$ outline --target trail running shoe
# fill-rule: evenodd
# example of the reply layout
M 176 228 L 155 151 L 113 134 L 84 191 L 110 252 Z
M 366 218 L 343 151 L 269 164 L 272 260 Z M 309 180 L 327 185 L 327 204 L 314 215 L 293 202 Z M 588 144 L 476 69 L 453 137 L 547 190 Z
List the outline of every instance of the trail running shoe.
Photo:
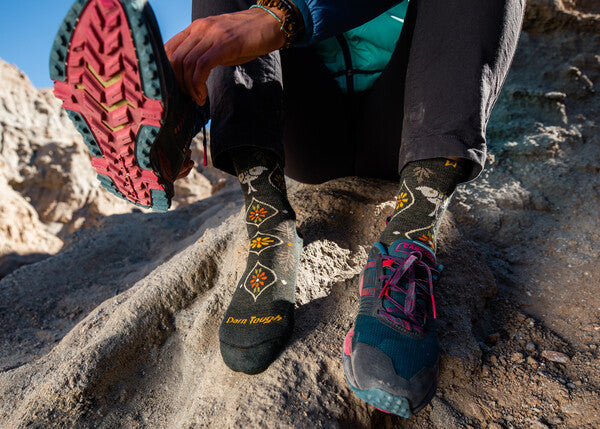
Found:
M 394 242 L 387 251 L 381 243 L 375 243 L 369 255 L 368 260 L 359 280 L 360 300 L 359 312 L 353 329 L 347 334 L 343 348 L 343 366 L 347 381 L 357 397 L 383 411 L 408 418 L 429 403 L 435 393 L 437 386 L 439 354 L 439 344 L 435 322 L 436 317 L 433 286 L 442 267 L 436 265 L 435 254 L 421 243 L 411 240 L 401 239 Z
M 50 59 L 50 75 L 54 82 L 54 95 L 63 101 L 63 105 L 90 150 L 92 165 L 96 170 L 102 185 L 114 194 L 137 205 L 159 211 L 166 211 L 172 201 L 174 180 L 191 169 L 190 148 L 191 140 L 208 121 L 208 106 L 200 107 L 188 96 L 180 91 L 164 49 L 158 25 L 150 5 L 144 0 L 77 0 L 69 10 L 59 29 L 52 48 Z

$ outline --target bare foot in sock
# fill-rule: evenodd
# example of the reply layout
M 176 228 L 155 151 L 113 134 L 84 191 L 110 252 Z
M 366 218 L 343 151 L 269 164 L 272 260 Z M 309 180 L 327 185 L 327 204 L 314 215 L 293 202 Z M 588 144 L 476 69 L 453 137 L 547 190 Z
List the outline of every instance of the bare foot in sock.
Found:
M 221 353 L 225 363 L 233 370 L 253 374 L 264 371 L 277 356 L 292 333 L 297 269 L 303 242 L 296 233 L 295 214 L 287 198 L 283 172 L 275 156 L 269 152 L 262 152 L 255 148 L 237 149 L 232 157 L 245 199 L 245 218 L 249 239 L 249 250 L 246 268 L 240 279 L 224 318 L 219 331 Z

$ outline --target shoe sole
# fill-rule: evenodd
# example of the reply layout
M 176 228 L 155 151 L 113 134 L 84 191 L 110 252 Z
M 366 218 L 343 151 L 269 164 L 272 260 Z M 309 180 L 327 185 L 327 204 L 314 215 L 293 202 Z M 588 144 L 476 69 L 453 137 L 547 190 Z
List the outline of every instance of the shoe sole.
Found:
M 384 412 L 396 415 L 405 418 L 409 418 L 428 404 L 434 396 L 437 389 L 437 379 L 424 399 L 418 406 L 411 408 L 409 401 L 406 397 L 398 396 L 377 388 L 362 390 L 352 384 L 350 380 L 355 379 L 352 373 L 351 354 L 350 346 L 354 329 L 351 329 L 348 333 L 344 342 L 342 353 L 343 366 L 346 380 L 351 389 L 358 398 Z
M 161 57 L 157 45 L 162 49 L 162 42 L 157 26 L 147 15 L 149 7 L 144 0 L 77 0 L 68 12 L 59 29 L 53 45 L 50 60 L 50 75 L 54 82 L 54 95 L 63 101 L 63 107 L 86 143 L 91 156 L 91 162 L 103 187 L 113 194 L 138 206 L 164 213 L 169 208 L 172 195 L 172 184 L 162 179 L 152 165 L 151 152 L 166 118 L 166 89 L 158 61 Z

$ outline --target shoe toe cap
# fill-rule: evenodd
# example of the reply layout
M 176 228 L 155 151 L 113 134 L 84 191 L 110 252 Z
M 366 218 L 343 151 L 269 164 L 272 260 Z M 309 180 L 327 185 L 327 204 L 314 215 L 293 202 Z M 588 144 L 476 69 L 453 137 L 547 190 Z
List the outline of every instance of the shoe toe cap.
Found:
M 424 366 L 409 376 L 403 376 L 397 373 L 396 368 L 399 362 L 394 362 L 391 357 L 377 348 L 365 343 L 354 342 L 350 361 L 352 377 L 358 388 L 362 390 L 379 389 L 398 397 L 406 398 L 414 410 L 423 406 L 423 402 L 430 399 L 431 391 L 436 389 L 437 382 L 438 367 L 437 360 L 433 367 Z M 419 358 L 414 356 L 407 356 L 407 360 Z M 396 356 L 396 360 L 401 358 Z

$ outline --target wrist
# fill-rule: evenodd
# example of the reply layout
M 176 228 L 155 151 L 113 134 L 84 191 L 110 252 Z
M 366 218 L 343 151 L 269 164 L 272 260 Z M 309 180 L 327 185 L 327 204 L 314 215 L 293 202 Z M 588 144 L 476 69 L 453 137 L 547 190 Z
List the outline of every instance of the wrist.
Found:
M 255 7 L 248 11 L 253 17 L 253 21 L 256 25 L 258 32 L 263 35 L 265 42 L 268 46 L 269 51 L 281 49 L 285 44 L 285 37 L 281 30 L 281 25 L 280 19 L 282 22 L 282 12 L 277 10 L 271 10 L 278 17 L 276 18 L 261 8 Z
M 280 30 L 284 37 L 285 41 L 283 48 L 289 47 L 295 40 L 299 39 L 304 30 L 304 22 L 302 16 L 297 7 L 291 0 L 257 0 L 257 4 L 250 7 L 253 8 L 259 8 L 272 15 L 281 25 Z

